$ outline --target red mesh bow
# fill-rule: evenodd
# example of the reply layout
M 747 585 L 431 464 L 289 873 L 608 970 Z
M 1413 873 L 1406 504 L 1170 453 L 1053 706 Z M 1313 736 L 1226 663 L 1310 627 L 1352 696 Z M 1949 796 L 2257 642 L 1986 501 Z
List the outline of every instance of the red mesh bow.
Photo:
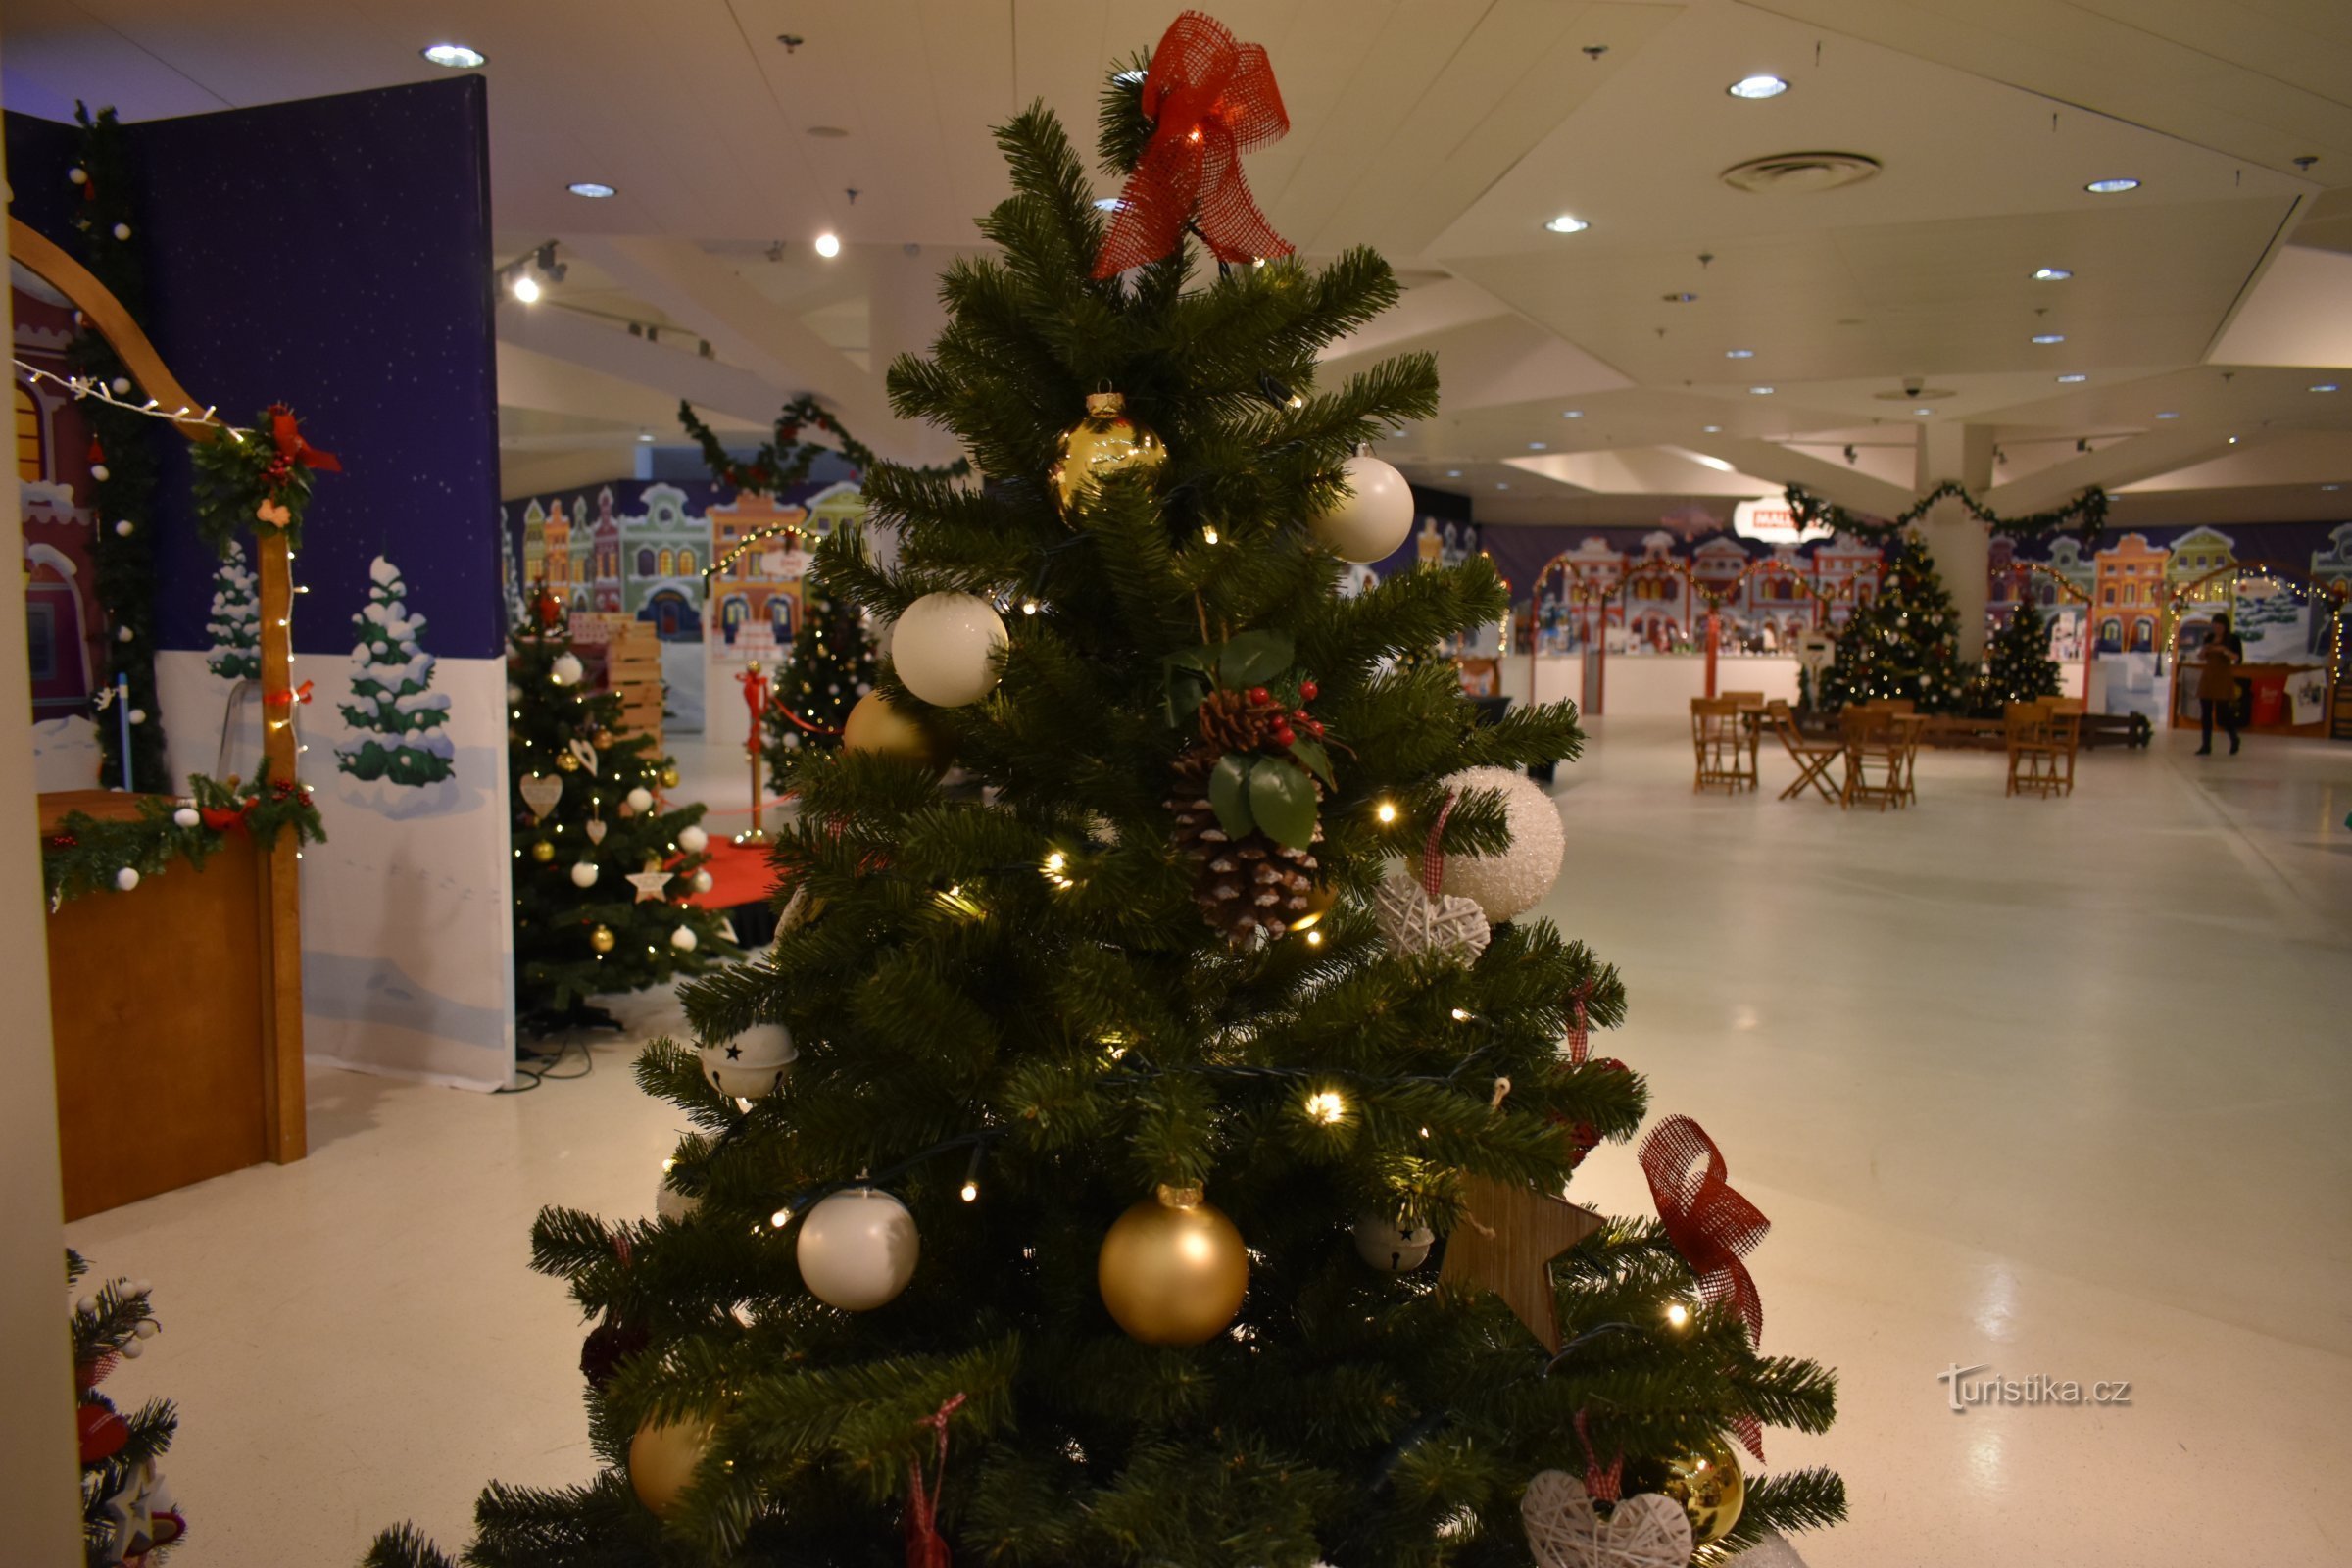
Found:
M 1639 1154 L 1667 1234 L 1696 1277 L 1702 1298 L 1712 1305 L 1731 1298 L 1745 1322 L 1752 1343 L 1761 1339 L 1762 1310 L 1758 1289 L 1741 1258 L 1763 1240 L 1771 1223 L 1754 1205 L 1728 1185 L 1726 1164 L 1718 1146 L 1694 1120 L 1678 1114 L 1660 1123 L 1644 1141 Z M 1763 1457 L 1760 1425 L 1753 1416 L 1742 1415 L 1732 1423 L 1745 1447 L 1760 1461 Z M 1703 1158 L 1704 1172 L 1692 1171 Z
M 1141 92 L 1142 112 L 1155 123 L 1154 134 L 1122 192 L 1120 205 L 1095 265 L 1094 276 L 1103 279 L 1175 251 L 1189 220 L 1218 261 L 1231 263 L 1292 254 L 1294 247 L 1275 233 L 1255 204 L 1240 167 L 1240 153 L 1278 141 L 1290 127 L 1263 46 L 1239 43 L 1220 22 L 1190 10 L 1177 17 L 1154 49 Z

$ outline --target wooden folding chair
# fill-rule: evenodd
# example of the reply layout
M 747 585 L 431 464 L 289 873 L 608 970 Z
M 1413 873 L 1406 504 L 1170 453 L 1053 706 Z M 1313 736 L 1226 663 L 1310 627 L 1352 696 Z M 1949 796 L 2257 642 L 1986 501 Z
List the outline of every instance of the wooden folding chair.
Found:
M 1780 793 L 1779 799 L 1786 800 L 1799 795 L 1809 786 L 1827 801 L 1843 806 L 1840 793 L 1829 780 L 1828 771 L 1832 763 L 1845 756 L 1842 742 L 1816 741 L 1805 737 L 1798 731 L 1791 710 L 1786 701 L 1774 700 L 1767 707 L 1769 720 L 1785 749 L 1799 770 L 1796 780 Z
M 1736 705 L 1727 699 L 1690 699 L 1692 735 L 1696 764 L 1694 792 L 1719 786 L 1735 793 L 1755 783 L 1742 724 Z
M 2062 740 L 2048 702 L 2009 704 L 2004 710 L 2005 738 L 2007 757 L 2007 794 L 2048 795 L 2071 790 L 2072 746 Z M 2066 728 L 2080 732 L 2078 717 L 2070 713 Z
M 1876 802 L 1882 810 L 1902 805 L 1906 743 L 1894 721 L 1893 710 L 1874 707 L 1851 707 L 1839 713 L 1845 764 L 1841 804 L 1848 808 L 1859 802 Z

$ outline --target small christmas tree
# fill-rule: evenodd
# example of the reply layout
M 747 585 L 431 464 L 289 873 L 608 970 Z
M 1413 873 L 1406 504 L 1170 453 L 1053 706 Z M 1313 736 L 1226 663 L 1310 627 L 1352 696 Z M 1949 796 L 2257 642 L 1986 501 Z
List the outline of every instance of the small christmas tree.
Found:
M 1981 716 L 1999 716 L 2008 705 L 2054 699 L 2061 694 L 2059 666 L 2049 653 L 2050 637 L 2048 621 L 2031 596 L 2018 600 L 2007 622 L 1988 645 L 1986 662 L 1977 686 L 1975 708 Z
M 242 542 L 233 540 L 213 578 L 214 590 L 207 632 L 214 642 L 207 662 L 213 674 L 229 680 L 260 679 L 259 615 L 256 576 L 249 566 Z
M 1957 656 L 1957 612 L 1922 540 L 1906 533 L 1884 571 L 1874 600 L 1856 606 L 1838 638 L 1836 659 L 1822 681 L 1821 707 L 1832 711 L 1868 701 L 1909 700 L 1922 714 L 1961 712 L 1968 702 L 1968 688 Z
M 839 734 L 850 709 L 872 688 L 876 673 L 873 653 L 861 611 L 854 604 L 828 594 L 813 573 L 803 579 L 804 611 L 787 664 L 774 683 L 764 718 L 764 756 L 770 778 L 783 776 L 795 753 L 806 747 L 830 750 L 839 746 Z
M 153 1568 L 187 1528 L 156 1466 L 174 1437 L 178 1418 L 171 1401 L 153 1398 L 125 1416 L 98 1388 L 122 1359 L 136 1359 L 158 1329 L 145 1283 L 116 1280 L 82 1295 L 74 1304 L 70 1328 L 78 1396 L 77 1419 L 85 1558 L 88 1568 Z M 78 1283 L 89 1268 L 83 1257 L 67 1251 L 68 1286 Z
M 396 566 L 379 556 L 370 564 L 369 602 L 352 620 L 360 639 L 352 657 L 359 664 L 351 685 L 352 701 L 339 706 L 345 721 L 365 733 L 346 740 L 337 749 L 338 769 L 364 780 L 385 779 L 398 786 L 423 785 L 449 778 L 454 770 L 453 746 L 441 729 L 449 717 L 449 697 L 429 691 L 435 660 L 418 646 L 426 617 L 410 613 L 405 603 L 406 586 Z
M 734 952 L 721 915 L 684 903 L 687 894 L 709 888 L 701 805 L 665 810 L 656 792 L 676 782 L 675 770 L 643 734 L 621 732 L 621 697 L 583 689 L 584 670 L 557 612 L 543 628 L 517 628 L 510 649 L 510 769 L 514 822 L 514 921 L 518 1023 L 535 1034 L 572 1026 L 613 1026 L 616 1020 L 587 1000 L 594 994 L 639 990 L 705 967 Z

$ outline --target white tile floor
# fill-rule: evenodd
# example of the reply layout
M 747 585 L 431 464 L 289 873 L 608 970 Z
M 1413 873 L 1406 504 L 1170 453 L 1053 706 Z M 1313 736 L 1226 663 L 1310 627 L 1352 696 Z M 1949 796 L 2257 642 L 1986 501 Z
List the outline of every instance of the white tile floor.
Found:
M 1842 1371 L 1842 1419 L 1824 1439 L 1770 1436 L 1774 1464 L 1834 1463 L 1849 1481 L 1853 1522 L 1800 1544 L 1813 1568 L 2245 1564 L 2318 1568 L 2352 1560 L 2335 1454 L 2352 1395 L 2352 1161 L 2343 1133 L 2351 1056 L 2352 747 L 2253 741 L 2240 759 L 2196 759 L 2172 735 L 2152 753 L 2087 756 L 2072 801 L 2004 800 L 1997 757 L 1928 755 L 1916 810 L 1878 816 L 1770 799 L 1789 768 L 1767 752 L 1764 799 L 1694 799 L 1677 726 L 1601 720 L 1588 760 L 1561 773 L 1568 867 L 1545 911 L 1622 965 L 1634 997 L 1630 1024 L 1602 1046 L 1648 1073 L 1657 1110 L 1692 1113 L 1725 1145 L 1733 1179 L 1775 1222 L 1756 1259 L 1770 1349 L 1820 1355 Z M 170 1393 L 185 1412 L 170 1474 L 194 1522 L 185 1568 L 314 1568 L 352 1561 L 374 1528 L 411 1516 L 454 1546 L 482 1479 L 555 1484 L 586 1473 L 573 1311 L 560 1287 L 527 1271 L 527 1224 L 544 1201 L 643 1213 L 672 1123 L 628 1081 L 627 1047 L 609 1045 L 590 1079 L 495 1099 L 322 1072 L 313 1080 L 313 1158 L 245 1172 L 75 1224 L 70 1239 L 108 1270 L 152 1278 L 167 1333 L 119 1377 L 123 1394 Z M 1980 1362 L 2003 1376 L 2132 1381 L 2130 1407 L 1949 1410 L 1937 1372 Z M 1622 1213 L 1647 1206 L 1631 1152 L 1611 1145 L 1589 1162 L 1576 1196 Z M 665 1004 L 633 999 L 648 1028 Z

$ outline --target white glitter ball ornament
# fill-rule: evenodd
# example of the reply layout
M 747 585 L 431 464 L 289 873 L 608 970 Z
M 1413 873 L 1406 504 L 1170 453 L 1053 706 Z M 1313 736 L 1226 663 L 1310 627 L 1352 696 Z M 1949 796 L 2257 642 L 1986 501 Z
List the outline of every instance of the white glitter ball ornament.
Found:
M 1543 900 L 1557 879 L 1564 852 L 1564 835 L 1556 805 L 1543 789 L 1521 773 L 1497 767 L 1473 767 L 1446 778 L 1444 786 L 1451 791 L 1494 790 L 1501 792 L 1512 842 L 1505 852 L 1495 856 L 1446 855 L 1444 865 L 1442 893 L 1475 900 L 1490 921 L 1500 922 L 1526 912 Z

